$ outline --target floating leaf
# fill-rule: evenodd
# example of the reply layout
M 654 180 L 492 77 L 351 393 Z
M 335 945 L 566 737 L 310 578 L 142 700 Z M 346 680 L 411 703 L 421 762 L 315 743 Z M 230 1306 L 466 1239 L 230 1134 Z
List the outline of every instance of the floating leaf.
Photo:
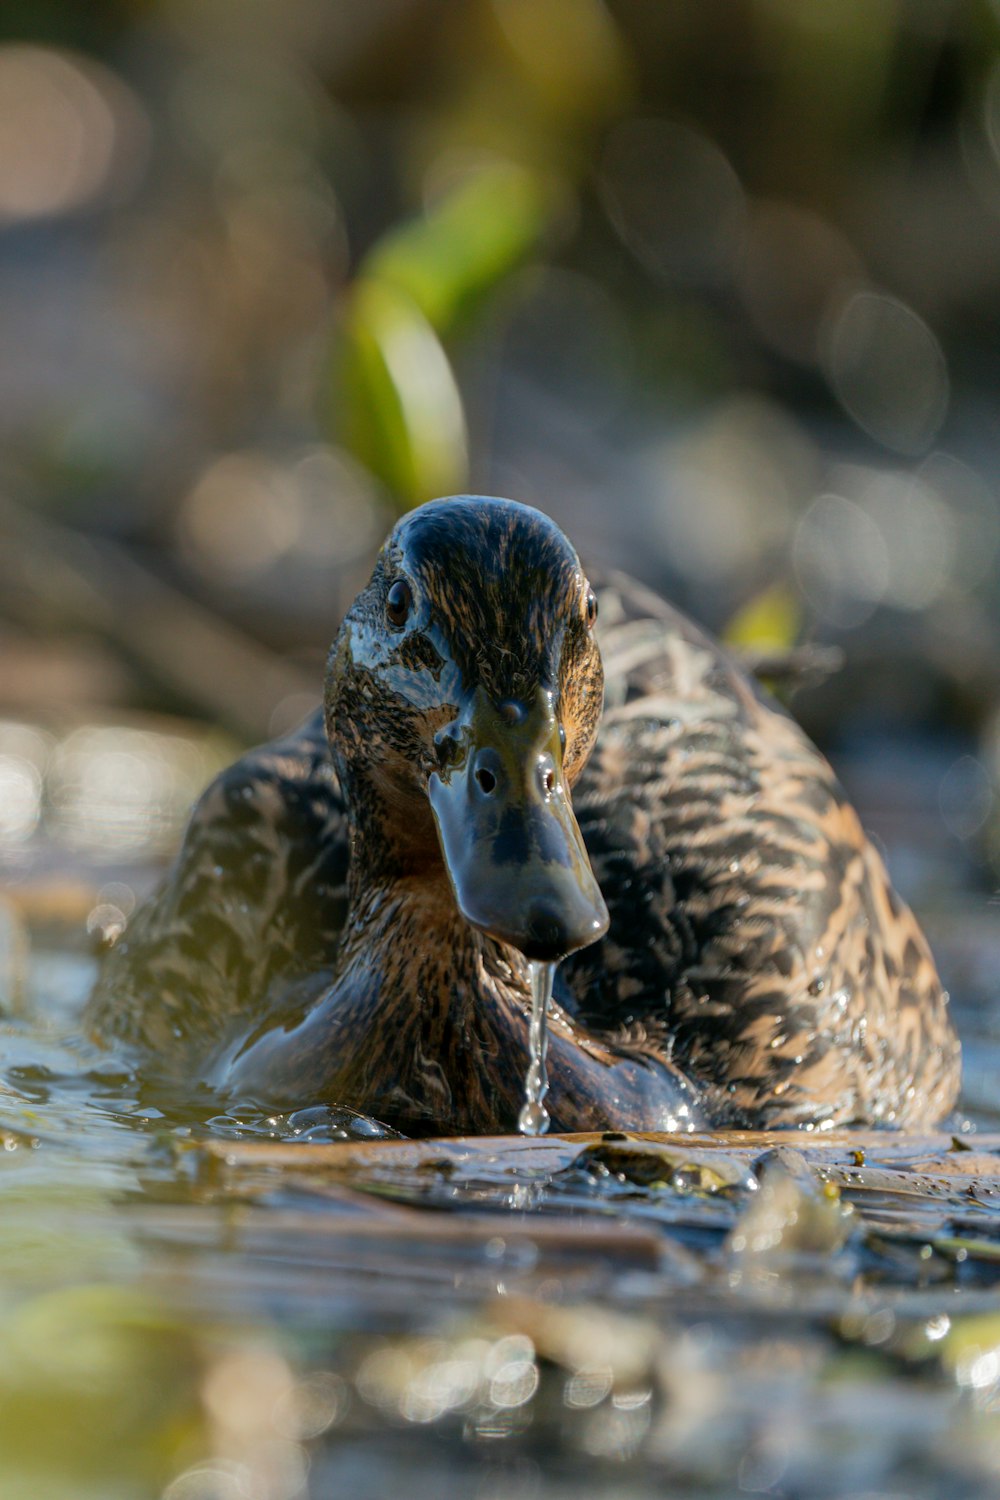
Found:
M 622 1134 L 613 1133 L 582 1151 L 573 1166 L 588 1169 L 599 1168 L 641 1186 L 652 1188 L 663 1188 L 682 1193 L 709 1194 L 731 1190 L 756 1190 L 756 1181 L 747 1164 L 721 1151 L 691 1149 L 683 1145 L 668 1145 Z
M 845 1247 L 856 1224 L 852 1206 L 842 1202 L 836 1185 L 819 1180 L 802 1153 L 783 1146 L 766 1154 L 759 1164 L 760 1190 L 750 1199 L 726 1244 L 732 1256 L 771 1262 L 773 1268 L 790 1263 L 796 1256 L 831 1256 Z

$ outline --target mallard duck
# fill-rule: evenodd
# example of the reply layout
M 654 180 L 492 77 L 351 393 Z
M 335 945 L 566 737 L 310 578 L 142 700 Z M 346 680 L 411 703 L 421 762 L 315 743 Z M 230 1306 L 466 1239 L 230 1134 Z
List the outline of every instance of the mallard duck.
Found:
M 665 602 L 621 576 L 592 587 L 564 533 L 541 512 L 508 500 L 463 496 L 425 504 L 396 524 L 330 650 L 323 707 L 297 732 L 244 756 L 211 785 L 195 808 L 173 873 L 111 951 L 88 1012 L 95 1033 L 141 1047 L 147 1065 L 176 1080 L 199 1079 L 227 1098 L 282 1108 L 324 1102 L 358 1109 L 408 1133 L 505 1131 L 514 1127 L 524 1097 L 531 963 L 559 961 L 550 1016 L 548 1107 L 554 1129 L 821 1126 L 851 1122 L 907 1125 L 938 1120 L 956 1100 L 960 1053 L 931 953 L 826 762 L 793 720 L 756 687 L 716 642 Z

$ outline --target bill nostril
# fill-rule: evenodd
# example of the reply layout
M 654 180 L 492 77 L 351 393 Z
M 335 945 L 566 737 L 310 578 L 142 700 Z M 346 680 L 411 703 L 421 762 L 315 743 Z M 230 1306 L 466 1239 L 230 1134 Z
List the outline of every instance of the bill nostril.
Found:
M 493 747 L 483 747 L 476 755 L 472 770 L 473 777 L 480 793 L 484 796 L 490 797 L 504 785 L 504 776 L 500 756 Z
M 555 776 L 553 771 L 550 769 L 544 773 L 543 780 L 544 787 L 547 794 L 551 794 L 555 788 Z

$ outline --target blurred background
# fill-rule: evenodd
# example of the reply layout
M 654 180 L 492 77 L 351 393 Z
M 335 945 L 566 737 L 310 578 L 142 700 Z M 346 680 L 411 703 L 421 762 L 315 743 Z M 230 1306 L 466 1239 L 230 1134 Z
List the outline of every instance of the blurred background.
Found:
M 792 708 L 833 759 L 906 895 L 919 906 L 954 999 L 966 1055 L 960 1130 L 1000 1128 L 1000 0 L 4 0 L 0 5 L 0 1467 L 2 1492 L 35 1500 L 299 1500 L 309 1494 L 543 1500 L 551 1495 L 776 1494 L 934 1497 L 997 1493 L 999 1371 L 994 1186 L 960 1189 L 966 1217 L 945 1218 L 936 1177 L 905 1198 L 911 1236 L 842 1253 L 815 1239 L 813 1200 L 788 1199 L 800 1240 L 764 1237 L 781 1272 L 725 1259 L 738 1202 L 663 1195 L 634 1226 L 689 1225 L 644 1254 L 605 1216 L 620 1262 L 575 1261 L 574 1235 L 541 1251 L 500 1219 L 483 1248 L 448 1226 L 346 1239 L 359 1199 L 322 1183 L 323 1214 L 282 1177 L 254 1216 L 113 1055 L 94 1062 L 80 1042 L 79 1008 L 95 974 L 89 948 L 117 935 L 175 845 L 192 799 L 241 747 L 293 726 L 318 700 L 326 649 L 391 520 L 405 507 L 460 489 L 508 494 L 551 513 L 588 564 L 626 567 L 747 652 L 840 651 L 843 668 L 797 692 Z M 222 1137 L 336 1138 L 323 1109 L 198 1125 Z M 489 1190 L 445 1176 L 436 1211 L 466 1205 L 521 1210 L 539 1201 L 502 1169 Z M 593 1179 L 568 1204 L 615 1211 Z
M 780 651 L 802 640 L 844 650 L 844 669 L 796 697 L 795 710 L 834 759 L 912 899 L 927 901 L 1000 884 L 1000 646 L 997 339 L 1000 326 L 1000 3 L 948 0 L 734 0 L 718 5 L 608 0 L 371 0 L 357 7 L 310 0 L 11 0 L 0 11 L 0 857 L 16 881 L 45 860 L 109 862 L 168 851 L 196 790 L 236 748 L 293 725 L 317 698 L 325 650 L 383 535 L 400 509 L 462 488 L 504 494 L 539 505 L 562 522 L 588 563 L 628 567 L 740 647 Z M 94 923 L 127 917 L 128 886 L 116 887 Z

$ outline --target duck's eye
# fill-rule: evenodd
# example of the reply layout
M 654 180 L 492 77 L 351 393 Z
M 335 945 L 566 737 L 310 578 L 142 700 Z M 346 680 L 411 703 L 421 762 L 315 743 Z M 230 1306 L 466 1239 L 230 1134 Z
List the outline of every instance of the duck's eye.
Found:
M 401 627 L 406 623 L 412 604 L 412 591 L 410 585 L 403 579 L 397 579 L 389 589 L 386 599 L 386 612 L 389 622 L 396 627 Z
M 596 623 L 598 616 L 598 603 L 597 596 L 592 588 L 587 591 L 585 606 L 585 620 L 587 629 L 592 630 Z

